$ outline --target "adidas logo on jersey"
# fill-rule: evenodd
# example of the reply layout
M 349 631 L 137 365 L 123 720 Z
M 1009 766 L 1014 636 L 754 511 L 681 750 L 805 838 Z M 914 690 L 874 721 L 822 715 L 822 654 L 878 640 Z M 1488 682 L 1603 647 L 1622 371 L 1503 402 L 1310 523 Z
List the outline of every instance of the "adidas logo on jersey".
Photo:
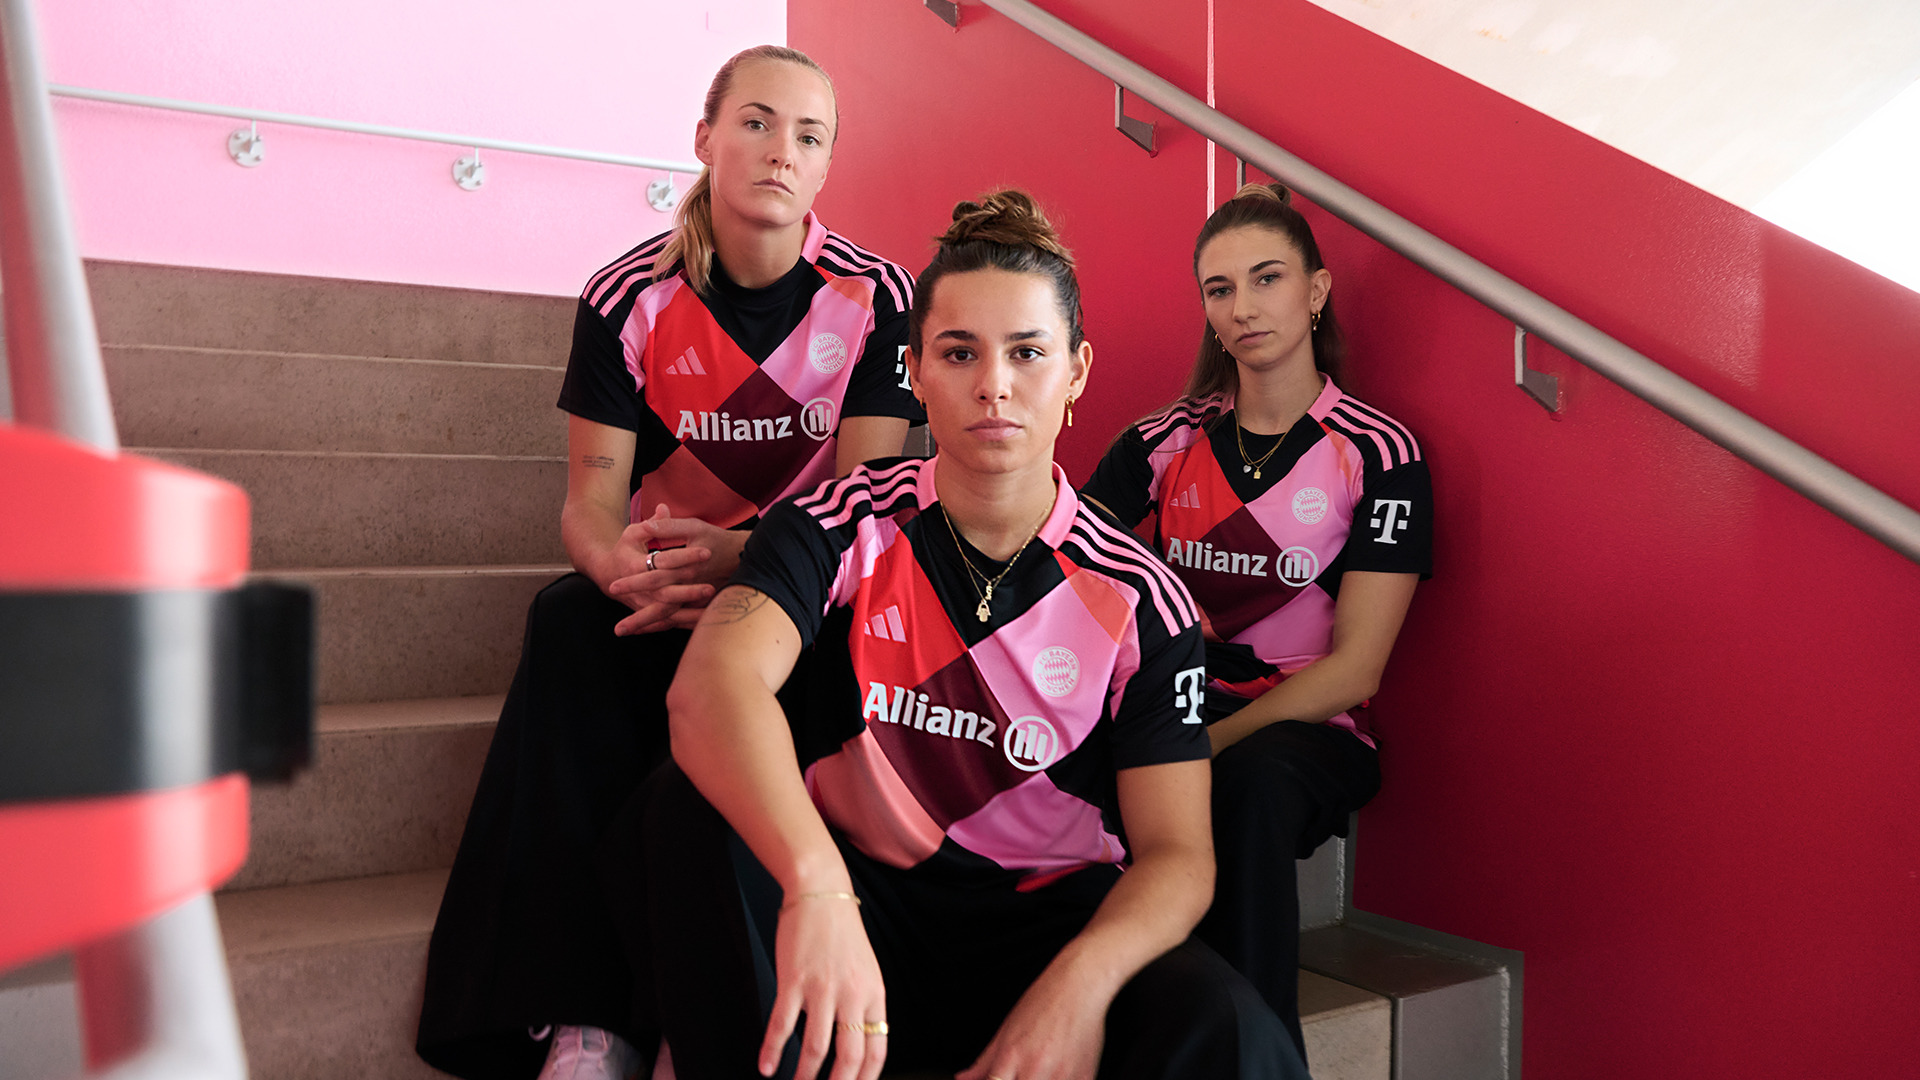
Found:
M 1268 577 L 1267 568 L 1268 556 L 1234 552 L 1214 548 L 1210 543 L 1169 538 L 1166 559 L 1170 564 L 1183 566 L 1192 569 L 1257 577 Z
M 689 347 L 684 354 L 664 367 L 663 373 L 671 375 L 705 375 L 708 373 L 701 364 L 698 357 L 693 348 Z
M 1170 508 L 1200 509 L 1200 500 L 1197 483 L 1189 485 L 1185 492 L 1168 504 Z
M 884 612 L 871 616 L 866 625 L 866 635 L 902 643 L 907 641 L 898 605 L 889 605 Z
M 763 441 L 789 438 L 793 435 L 791 415 L 771 418 L 732 418 L 729 413 L 698 412 L 682 409 L 675 438 L 685 441 Z
M 916 693 L 908 688 L 895 686 L 890 699 L 888 687 L 878 682 L 870 682 L 861 717 L 865 722 L 899 724 L 932 734 L 976 741 L 988 747 L 995 746 L 994 737 L 998 724 L 990 718 L 968 710 L 953 709 L 943 705 L 930 704 L 928 695 Z

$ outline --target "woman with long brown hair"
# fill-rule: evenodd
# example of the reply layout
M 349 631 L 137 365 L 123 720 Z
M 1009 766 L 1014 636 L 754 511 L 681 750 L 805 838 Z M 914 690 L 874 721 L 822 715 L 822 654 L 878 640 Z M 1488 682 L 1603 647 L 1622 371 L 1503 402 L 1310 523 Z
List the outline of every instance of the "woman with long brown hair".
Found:
M 1250 978 L 1289 1027 L 1304 1057 L 1297 1007 L 1298 917 L 1295 866 L 1331 835 L 1345 835 L 1349 816 L 1372 797 L 1380 783 L 1376 741 L 1365 715 L 1419 580 L 1431 572 L 1432 496 L 1427 465 L 1411 432 L 1385 414 L 1345 393 L 1338 383 L 1345 348 L 1333 310 L 1333 281 L 1307 223 L 1282 185 L 1247 185 L 1208 219 L 1195 244 L 1194 268 L 1206 321 L 1197 359 L 1182 398 L 1122 434 L 1081 492 L 1131 528 L 1157 512 L 1153 545 L 1197 600 L 1207 644 L 1207 728 L 1214 754 L 1213 819 L 1219 879 L 1213 906 L 1197 933 Z

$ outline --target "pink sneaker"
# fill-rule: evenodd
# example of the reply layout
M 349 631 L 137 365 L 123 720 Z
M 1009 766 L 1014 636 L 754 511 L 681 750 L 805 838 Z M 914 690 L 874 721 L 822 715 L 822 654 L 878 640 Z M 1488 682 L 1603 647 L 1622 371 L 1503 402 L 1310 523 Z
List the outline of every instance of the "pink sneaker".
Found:
M 599 1028 L 558 1025 L 554 1029 L 548 1057 L 538 1080 L 631 1080 L 639 1073 L 642 1063 L 637 1049 L 614 1033 Z

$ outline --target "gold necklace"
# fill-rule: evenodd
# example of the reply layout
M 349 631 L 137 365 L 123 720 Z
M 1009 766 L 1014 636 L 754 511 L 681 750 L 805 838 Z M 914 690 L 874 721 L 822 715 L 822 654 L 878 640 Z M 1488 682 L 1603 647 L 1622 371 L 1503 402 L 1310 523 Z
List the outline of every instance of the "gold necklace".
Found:
M 990 619 L 989 602 L 998 583 L 1005 578 L 1026 548 L 1037 535 L 1038 530 L 1047 518 L 1042 518 L 999 574 L 990 579 L 973 565 L 962 548 L 950 516 L 942 505 L 942 516 L 954 541 L 956 549 L 970 574 L 967 579 L 980 599 L 975 611 L 977 620 L 986 624 Z M 985 584 L 984 592 L 972 579 L 977 575 Z
M 1256 462 L 1251 459 L 1246 451 L 1242 437 L 1242 429 L 1236 413 L 1236 443 L 1243 461 L 1243 473 L 1251 471 L 1255 480 L 1261 479 L 1261 467 L 1271 459 L 1284 442 L 1291 429 L 1283 430 L 1279 439 L 1269 451 Z

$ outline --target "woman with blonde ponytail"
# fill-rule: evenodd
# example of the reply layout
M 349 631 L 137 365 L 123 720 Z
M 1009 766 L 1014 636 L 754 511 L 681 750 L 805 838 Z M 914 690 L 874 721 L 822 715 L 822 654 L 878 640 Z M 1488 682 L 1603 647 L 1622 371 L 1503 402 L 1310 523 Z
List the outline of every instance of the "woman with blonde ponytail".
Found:
M 1203 647 L 1191 599 L 1148 549 L 1077 498 L 1052 456 L 1056 438 L 1091 369 L 1072 257 L 1029 195 L 1008 190 L 960 204 L 920 287 L 907 362 L 940 456 L 870 463 L 768 510 L 731 581 L 698 624 L 669 695 L 675 765 L 650 780 L 641 819 L 610 842 L 646 863 L 645 918 L 631 922 L 662 987 L 662 1018 L 677 1075 L 685 1080 L 814 1079 L 832 1058 L 831 1080 L 874 1080 L 884 1068 L 978 1080 L 1306 1080 L 1284 1028 L 1250 984 L 1190 933 L 1207 905 L 1213 871 L 1207 827 L 1208 743 L 1198 717 Z M 790 677 L 803 649 L 812 649 L 807 692 L 795 701 Z
M 560 407 L 570 414 L 562 540 L 575 569 L 534 598 L 518 668 L 502 712 L 431 941 L 418 1051 L 432 1066 L 471 1080 L 621 1080 L 649 1074 L 659 1045 L 651 989 L 624 959 L 601 883 L 597 846 L 616 812 L 667 754 L 666 692 L 693 623 L 731 572 L 761 514 L 784 496 L 808 490 L 868 459 L 896 455 L 921 410 L 906 387 L 901 362 L 914 283 L 905 271 L 825 228 L 811 210 L 832 161 L 839 114 L 831 80 L 796 49 L 764 45 L 733 56 L 714 77 L 695 131 L 695 152 L 705 166 L 668 232 L 642 243 L 591 277 L 580 299 Z
M 1205 317 L 1199 352 L 1182 399 L 1121 434 L 1082 491 L 1132 529 L 1154 513 L 1154 547 L 1198 602 L 1207 645 L 1205 718 L 1213 751 L 1213 829 L 1219 877 L 1213 906 L 1197 933 L 1257 985 L 1305 1055 L 1297 1008 L 1298 920 L 1295 865 L 1331 835 L 1345 835 L 1348 820 L 1380 787 L 1376 740 L 1365 717 L 1418 581 L 1430 573 L 1433 502 L 1427 464 L 1409 430 L 1338 386 L 1344 349 L 1333 307 L 1333 282 L 1308 225 L 1282 185 L 1247 185 L 1208 219 L 1195 244 L 1194 268 Z

